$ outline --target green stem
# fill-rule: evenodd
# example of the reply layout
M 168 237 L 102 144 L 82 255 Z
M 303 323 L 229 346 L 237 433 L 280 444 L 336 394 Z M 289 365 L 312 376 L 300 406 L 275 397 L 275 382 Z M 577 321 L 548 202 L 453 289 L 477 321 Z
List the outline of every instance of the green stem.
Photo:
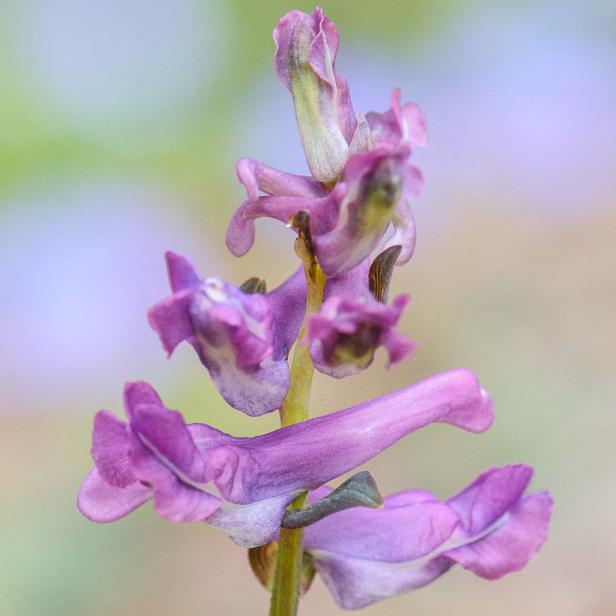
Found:
M 270 616 L 294 616 L 297 612 L 299 589 L 303 552 L 303 529 L 286 529 L 280 528 L 275 576 L 270 607 Z M 309 346 L 297 343 L 295 347 L 290 372 L 290 388 L 280 409 L 281 425 L 286 426 L 305 421 L 309 415 L 309 400 L 314 368 L 310 355 Z M 300 342 L 305 337 L 308 316 L 317 311 L 321 305 L 324 285 L 326 279 L 321 269 L 313 259 L 307 259 L 305 263 L 307 283 L 307 298 L 306 315 L 299 336 Z M 289 507 L 293 508 L 302 507 L 306 503 L 307 492 L 297 497 Z

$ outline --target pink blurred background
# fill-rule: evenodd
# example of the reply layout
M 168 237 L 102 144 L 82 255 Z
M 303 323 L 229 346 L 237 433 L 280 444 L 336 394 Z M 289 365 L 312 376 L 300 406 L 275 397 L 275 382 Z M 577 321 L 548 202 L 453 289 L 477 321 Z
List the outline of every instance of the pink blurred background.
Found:
M 268 595 L 251 576 L 245 552 L 207 525 L 170 525 L 147 507 L 112 525 L 97 526 L 80 517 L 73 502 L 88 467 L 92 415 L 101 407 L 120 413 L 123 381 L 140 378 L 152 382 L 172 409 L 236 434 L 257 434 L 276 427 L 276 416 L 251 419 L 227 408 L 187 348 L 168 361 L 144 318 L 147 307 L 167 293 L 162 254 L 168 248 L 192 257 L 201 270 L 238 282 L 252 275 L 265 275 L 272 287 L 293 269 L 292 236 L 279 223 L 259 222 L 256 248 L 239 261 L 225 251 L 223 239 L 228 218 L 243 197 L 232 166 L 242 154 L 294 171 L 305 171 L 290 98 L 273 74 L 271 30 L 279 17 L 290 8 L 313 9 L 310 3 L 181 0 L 177 2 L 48 0 L 7 0 L 0 9 L 0 343 L 0 447 L 3 493 L 0 571 L 0 613 L 10 615 L 267 614 Z M 393 86 L 420 104 L 428 119 L 430 146 L 416 156 L 426 178 L 426 192 L 415 204 L 419 243 L 413 262 L 397 273 L 393 290 L 414 296 L 400 329 L 420 345 L 411 361 L 386 374 L 381 356 L 366 374 L 337 382 L 317 377 L 312 400 L 315 414 L 347 406 L 445 369 L 465 366 L 477 372 L 495 399 L 497 419 L 490 431 L 480 437 L 437 425 L 407 438 L 368 465 L 385 493 L 416 486 L 446 497 L 491 465 L 526 461 L 537 467 L 533 487 L 552 491 L 556 505 L 549 543 L 524 571 L 489 584 L 458 568 L 425 589 L 367 608 L 365 614 L 588 616 L 616 614 L 616 533 L 614 365 L 616 278 L 616 183 L 616 14 L 612 3 L 598 0 L 551 2 L 426 1 L 372 3 L 361 1 L 323 4 L 343 38 L 337 68 L 349 80 L 356 110 L 385 110 Z M 318 579 L 303 602 L 301 614 L 320 616 L 340 613 Z

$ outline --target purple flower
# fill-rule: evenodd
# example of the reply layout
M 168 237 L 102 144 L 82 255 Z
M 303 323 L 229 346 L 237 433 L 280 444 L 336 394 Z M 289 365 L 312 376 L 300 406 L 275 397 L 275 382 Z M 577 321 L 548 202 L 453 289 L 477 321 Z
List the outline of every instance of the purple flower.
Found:
M 394 147 L 405 144 L 411 147 L 425 147 L 427 143 L 427 136 L 425 120 L 421 111 L 415 103 L 408 102 L 401 106 L 400 101 L 400 91 L 397 87 L 391 94 L 391 108 L 384 113 L 370 112 L 365 116 L 370 127 L 372 140 L 375 145 L 388 145 Z
M 397 149 L 381 148 L 351 157 L 345 169 L 344 179 L 345 193 L 340 205 L 336 225 L 323 234 L 313 233 L 313 242 L 320 265 L 327 276 L 337 276 L 358 265 L 375 251 L 383 247 L 383 240 L 392 222 L 395 227 L 401 214 L 407 216 L 405 201 L 406 195 L 419 192 L 422 177 L 412 175 L 407 161 L 408 149 L 401 147 Z M 414 225 L 406 227 L 407 236 L 399 242 L 405 246 L 415 246 Z
M 335 27 L 319 7 L 310 14 L 295 10 L 288 13 L 278 22 L 273 34 L 276 45 L 275 65 L 278 78 L 288 90 L 292 93 L 297 121 L 304 150 L 312 175 L 320 182 L 328 183 L 335 182 L 341 173 L 350 153 L 366 148 L 369 130 L 365 119 L 358 124 L 352 106 L 348 87 L 344 79 L 335 73 L 334 64 L 339 42 L 339 37 Z
M 493 416 L 491 401 L 472 373 L 464 370 L 453 370 L 426 379 L 416 384 L 363 404 L 250 438 L 233 437 L 204 424 L 185 425 L 181 413 L 166 409 L 157 393 L 143 382 L 127 384 L 124 396 L 128 425 L 106 411 L 99 411 L 94 420 L 92 455 L 96 465 L 83 484 L 78 499 L 78 507 L 85 516 L 96 522 L 110 522 L 122 517 L 149 500 L 153 500 L 157 513 L 174 522 L 205 521 L 224 530 L 240 545 L 260 545 L 270 540 L 278 529 L 286 507 L 302 489 L 314 489 L 367 461 L 408 434 L 431 423 L 448 423 L 472 432 L 482 432 L 490 426 Z M 218 496 L 208 490 L 216 487 Z
M 508 573 L 520 570 L 546 541 L 552 501 L 547 491 L 524 495 L 533 473 L 532 468 L 522 464 L 487 470 L 462 492 L 443 502 L 428 492 L 418 490 L 398 493 L 386 498 L 382 509 L 356 508 L 338 512 L 305 529 L 305 549 L 312 554 L 315 566 L 339 606 L 345 609 L 358 609 L 385 598 L 419 588 L 433 581 L 457 563 L 485 579 L 497 579 Z M 330 492 L 329 488 L 322 488 L 311 494 L 311 500 L 318 500 Z
M 286 224 L 301 209 L 310 214 L 310 226 L 315 250 L 321 266 L 327 276 L 337 276 L 356 266 L 373 253 L 394 244 L 402 245 L 402 251 L 397 263 L 402 264 L 410 259 L 415 245 L 415 229 L 409 202 L 421 189 L 423 182 L 419 170 L 407 161 L 408 147 L 402 145 L 398 148 L 382 147 L 350 158 L 345 168 L 343 180 L 330 193 L 311 178 L 291 175 L 265 166 L 251 159 L 241 159 L 237 165 L 238 177 L 247 189 L 247 199 L 235 213 L 228 228 L 226 241 L 229 249 L 236 257 L 245 254 L 253 244 L 255 235 L 254 220 L 264 216 L 276 219 Z M 257 196 L 263 191 L 266 196 Z
M 308 321 L 307 340 L 310 344 L 312 358 L 315 366 L 319 371 L 337 378 L 358 374 L 372 363 L 376 349 L 381 346 L 385 347 L 389 355 L 388 367 L 405 360 L 411 355 L 415 347 L 414 343 L 397 333 L 394 329 L 398 322 L 402 312 L 410 300 L 409 295 L 399 295 L 389 306 L 376 300 L 368 288 L 368 271 L 369 259 L 340 277 L 328 280 L 324 293 L 324 301 L 318 313 L 310 316 Z
M 168 251 L 166 259 L 172 295 L 153 306 L 148 313 L 150 324 L 159 335 L 164 348 L 170 355 L 180 342 L 186 340 L 194 347 L 224 399 L 232 406 L 253 417 L 277 409 L 283 401 L 289 387 L 289 372 L 287 355 L 299 332 L 305 311 L 306 283 L 302 267 L 281 286 L 266 294 L 248 294 L 213 277 L 201 279 L 189 261 Z

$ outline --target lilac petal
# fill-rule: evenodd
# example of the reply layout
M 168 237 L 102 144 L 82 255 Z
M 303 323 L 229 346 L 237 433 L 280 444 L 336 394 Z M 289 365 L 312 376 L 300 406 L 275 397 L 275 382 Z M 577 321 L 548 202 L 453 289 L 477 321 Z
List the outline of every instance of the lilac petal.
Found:
M 316 550 L 324 550 L 349 557 L 398 563 L 419 558 L 430 553 L 445 542 L 452 534 L 459 521 L 458 517 L 452 509 L 425 491 L 409 491 L 385 498 L 384 506 L 380 509 L 354 508 L 336 513 L 310 526 L 305 529 L 305 549 L 309 551 Z
M 346 271 L 339 276 L 328 278 L 324 287 L 323 300 L 325 301 L 331 297 L 335 296 L 356 298 L 372 296 L 369 287 L 369 273 L 371 261 L 368 257 L 362 261 L 356 266 Z
M 388 352 L 389 360 L 386 366 L 387 369 L 390 369 L 397 364 L 406 361 L 414 352 L 416 348 L 416 343 L 408 339 L 394 331 L 391 330 L 386 332 L 381 339 L 381 343 Z
M 171 460 L 163 455 L 160 450 L 153 448 L 146 440 L 147 446 L 143 444 L 143 437 L 134 436 L 132 440 L 131 462 L 134 475 L 144 484 L 152 487 L 154 498 L 154 507 L 159 514 L 172 522 L 192 522 L 205 520 L 220 507 L 220 499 L 204 490 L 176 467 Z M 168 451 L 172 451 L 181 456 L 178 446 L 171 445 L 164 448 Z
M 425 182 L 421 170 L 413 164 L 408 163 L 403 167 L 404 177 L 404 191 L 407 198 L 414 197 L 418 197 L 421 193 L 424 187 Z
M 317 8 L 313 13 L 313 18 L 318 23 L 319 31 L 309 50 L 308 60 L 312 68 L 324 82 L 328 83 L 334 93 L 340 129 L 347 143 L 351 140 L 356 127 L 356 119 L 347 82 L 340 76 L 334 73 L 334 64 L 339 44 L 339 35 L 333 23 L 323 14 L 322 10 Z
M 224 498 L 236 503 L 246 503 L 302 489 L 318 487 L 367 461 L 408 434 L 431 423 L 438 422 L 447 423 L 474 432 L 482 432 L 492 424 L 493 416 L 491 400 L 481 388 L 474 374 L 465 370 L 454 370 L 431 377 L 413 385 L 366 403 L 246 440 L 235 445 L 211 449 L 206 460 L 207 474 L 212 477 Z
M 505 523 L 499 528 L 486 537 L 475 542 L 448 551 L 443 554 L 483 578 L 490 579 L 497 579 L 508 573 L 520 570 L 542 546 L 546 540 L 553 501 L 547 492 L 541 492 L 524 497 L 507 513 Z
M 321 183 L 308 176 L 301 176 L 288 173 L 270 167 L 251 158 L 241 158 L 236 165 L 238 179 L 246 189 L 248 201 L 256 201 L 261 193 L 274 196 L 294 196 L 310 198 L 318 198 L 327 196 L 327 191 Z
M 194 345 L 194 327 L 190 316 L 189 309 L 193 298 L 194 290 L 188 289 L 178 292 L 152 306 L 148 311 L 148 321 L 153 330 L 158 334 L 164 349 L 170 356 L 180 342 L 187 341 Z
M 209 450 L 224 445 L 230 445 L 242 440 L 214 428 L 205 424 L 188 424 L 186 427 L 196 447 L 202 455 L 206 454 Z
M 290 385 L 289 367 L 286 360 L 274 361 L 270 359 L 253 369 L 243 370 L 232 361 L 218 362 L 218 368 L 210 368 L 210 375 L 219 392 L 228 404 L 250 416 L 259 416 L 272 411 L 278 409 L 283 402 Z
M 277 76 L 281 83 L 291 92 L 292 84 L 289 59 L 291 54 L 291 48 L 295 28 L 302 23 L 307 23 L 307 27 L 312 27 L 313 16 L 298 10 L 292 10 L 283 16 L 279 21 L 273 32 L 273 37 L 276 45 L 275 64 L 275 68 Z
M 146 382 L 140 381 L 136 381 L 127 383 L 124 388 L 123 394 L 124 406 L 130 420 L 135 410 L 139 405 L 156 405 L 163 406 L 163 402 L 154 388 Z
M 199 285 L 201 280 L 198 274 L 188 259 L 170 251 L 166 251 L 165 257 L 170 285 L 173 292 L 178 292 L 187 289 L 193 288 Z
M 401 251 L 395 265 L 404 265 L 410 260 L 414 252 L 416 243 L 416 237 L 415 220 L 410 205 L 406 199 L 402 198 L 396 208 L 393 220 L 394 233 L 379 250 L 379 252 L 392 246 L 401 245 Z
M 350 144 L 350 155 L 366 152 L 370 151 L 373 147 L 372 137 L 370 127 L 364 115 L 360 113 L 358 114 L 357 125 Z
M 266 544 L 274 538 L 279 530 L 286 508 L 300 492 L 296 492 L 267 499 L 244 505 L 236 505 L 225 503 L 207 519 L 207 523 L 226 532 L 233 541 L 243 547 L 248 548 Z
M 533 474 L 533 468 L 527 465 L 521 464 L 492 468 L 483 473 L 471 484 L 458 494 L 448 499 L 447 503 L 461 518 L 463 525 L 462 529 L 469 536 L 477 535 L 482 532 L 498 519 L 514 504 L 519 500 L 530 482 Z
M 152 489 L 137 482 L 121 488 L 110 484 L 101 477 L 99 472 L 95 467 L 89 474 L 83 484 L 78 495 L 77 504 L 79 510 L 84 516 L 92 521 L 100 523 L 112 522 L 126 515 L 144 503 L 152 497 Z
M 338 606 L 346 610 L 356 610 L 381 600 L 425 586 L 451 569 L 453 562 L 447 558 L 436 558 L 419 567 L 415 562 L 405 563 L 391 563 L 340 556 L 331 552 L 312 550 L 312 554 L 317 572 L 329 590 Z
M 408 102 L 401 108 L 401 117 L 407 128 L 407 136 L 409 143 L 412 147 L 426 147 L 428 143 L 426 124 L 425 119 L 418 105 Z
M 400 89 L 395 89 L 391 96 L 391 108 L 384 113 L 370 112 L 366 116 L 372 130 L 372 135 L 376 145 L 384 145 L 397 146 L 401 143 L 406 143 L 412 147 L 425 147 L 427 143 L 427 134 L 424 116 L 418 106 L 412 103 L 407 103 L 403 106 L 400 105 Z
M 416 241 L 416 231 L 414 218 L 410 203 L 410 197 L 417 197 L 423 188 L 423 177 L 419 169 L 413 165 L 407 164 L 404 168 L 404 193 L 397 205 L 392 220 L 393 233 L 389 234 L 376 252 L 380 253 L 387 248 L 398 245 L 402 248 L 395 264 L 399 266 L 406 264 L 411 258 L 414 252 Z
M 99 474 L 108 483 L 116 487 L 123 488 L 135 482 L 135 478 L 131 471 L 129 457 L 130 443 L 126 424 L 115 417 L 107 411 L 100 411 L 95 415 L 91 453 Z
M 385 231 L 387 225 L 383 225 L 382 231 L 378 233 L 357 234 L 347 226 L 322 236 L 313 238 L 317 256 L 324 273 L 329 277 L 335 277 L 356 266 L 374 251 Z
M 305 314 L 306 306 L 307 285 L 304 267 L 300 266 L 292 276 L 265 296 L 271 308 L 272 330 L 272 358 L 276 361 L 287 357 L 290 350 L 298 337 Z
M 177 411 L 167 409 L 162 404 L 138 404 L 132 410 L 130 423 L 131 429 L 142 445 L 164 466 L 169 467 L 195 481 L 203 480 L 205 472 L 202 456 L 197 448 L 181 414 Z
M 281 196 L 261 197 L 256 200 L 247 200 L 235 212 L 229 224 L 226 236 L 226 244 L 231 253 L 237 256 L 243 256 L 251 248 L 255 238 L 255 225 L 254 220 L 261 217 L 273 218 L 287 224 L 292 217 L 299 211 L 307 211 L 310 216 L 311 230 L 315 233 L 324 233 L 331 229 L 337 220 L 339 204 L 343 187 L 340 186 L 326 196 L 317 198 L 292 196 Z
M 357 131 L 358 123 L 353 107 L 349 88 L 347 82 L 341 76 L 336 76 L 336 80 L 338 116 L 342 133 L 347 143 L 352 144 L 352 141 L 355 136 Z M 349 154 L 356 153 L 349 146 Z M 357 141 L 354 146 L 357 147 L 358 143 Z
M 322 80 L 328 83 L 333 87 L 335 86 L 334 80 L 333 67 L 339 44 L 339 35 L 334 25 L 324 14 L 321 8 L 316 8 L 313 13 L 309 15 L 305 14 L 301 17 L 301 20 L 311 19 L 315 35 L 310 46 L 308 59 L 312 68 Z M 290 87 L 292 87 L 292 73 Z

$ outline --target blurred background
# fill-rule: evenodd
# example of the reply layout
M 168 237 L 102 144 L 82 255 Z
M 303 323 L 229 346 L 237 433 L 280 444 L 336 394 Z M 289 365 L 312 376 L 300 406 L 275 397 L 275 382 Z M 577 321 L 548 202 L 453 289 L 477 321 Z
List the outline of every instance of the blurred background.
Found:
M 187 346 L 168 361 L 144 318 L 147 307 L 168 293 L 162 254 L 168 248 L 191 257 L 203 274 L 215 273 L 235 283 L 262 274 L 273 287 L 295 268 L 291 234 L 279 223 L 259 221 L 256 247 L 243 259 L 232 258 L 224 248 L 225 224 L 244 196 L 233 171 L 237 157 L 250 156 L 291 171 L 306 172 L 289 94 L 274 78 L 271 32 L 280 15 L 293 8 L 314 9 L 310 2 L 213 0 L 4 0 L 0 5 L 0 445 L 3 504 L 0 510 L 0 613 L 8 615 L 266 614 L 269 596 L 252 577 L 243 550 L 206 525 L 169 525 L 147 506 L 113 525 L 94 525 L 80 516 L 73 501 L 90 465 L 91 417 L 102 407 L 122 415 L 121 394 L 124 381 L 143 378 L 155 385 L 170 408 L 241 436 L 276 428 L 276 414 L 253 420 L 227 408 Z M 402 441 L 369 465 L 385 493 L 411 487 L 428 489 L 443 497 L 458 491 L 487 466 L 524 461 L 536 466 L 533 489 L 550 489 L 556 502 L 549 542 L 524 571 L 489 584 L 458 567 L 425 589 L 369 607 L 364 614 L 590 616 L 616 613 L 616 532 L 614 368 L 616 101 L 616 10 L 609 0 L 426 1 L 323 2 L 342 35 L 337 69 L 349 81 L 356 111 L 386 110 L 393 86 L 421 105 L 428 120 L 430 146 L 414 155 L 426 178 L 426 191 L 415 203 L 419 242 L 413 262 L 397 272 L 393 292 L 409 292 L 414 298 L 400 329 L 420 344 L 414 359 L 386 374 L 382 355 L 365 375 L 337 382 L 317 377 L 313 397 L 314 414 L 336 410 L 454 366 L 474 369 L 495 398 L 497 418 L 490 432 L 477 436 L 445 426 L 432 426 Z M 302 614 L 320 616 L 339 613 L 319 580 L 303 601 Z

